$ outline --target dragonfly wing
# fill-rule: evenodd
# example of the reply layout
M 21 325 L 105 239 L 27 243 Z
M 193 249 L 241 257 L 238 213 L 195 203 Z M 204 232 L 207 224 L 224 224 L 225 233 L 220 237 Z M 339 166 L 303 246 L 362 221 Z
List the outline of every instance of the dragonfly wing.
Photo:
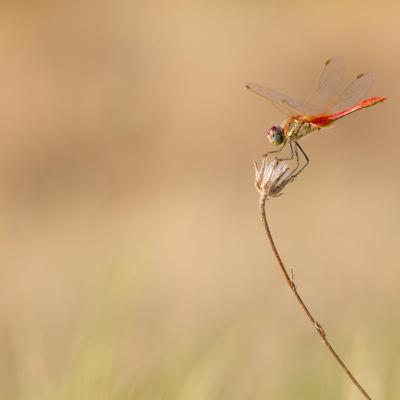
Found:
M 289 116 L 292 116 L 302 114 L 301 109 L 304 103 L 304 101 L 296 99 L 274 90 L 263 86 L 257 83 L 251 82 L 246 85 L 246 87 L 255 93 L 271 101 L 273 105 L 274 105 Z
M 337 98 L 334 104 L 329 111 L 332 112 L 339 112 L 355 105 L 365 98 L 369 89 L 375 81 L 375 74 L 372 72 L 366 72 L 368 73 L 359 74 L 344 90 Z
M 307 115 L 320 113 L 324 112 L 329 104 L 334 100 L 338 93 L 339 88 L 342 82 L 345 69 L 344 63 L 340 57 L 335 57 L 326 61 L 320 74 L 313 90 L 304 103 L 302 109 L 303 113 Z

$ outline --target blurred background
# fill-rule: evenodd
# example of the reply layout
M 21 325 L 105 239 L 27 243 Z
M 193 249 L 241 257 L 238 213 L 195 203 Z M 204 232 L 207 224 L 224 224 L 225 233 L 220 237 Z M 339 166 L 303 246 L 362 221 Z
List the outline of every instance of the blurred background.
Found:
M 346 81 L 365 70 L 375 70 L 378 78 L 370 95 L 388 96 L 388 101 L 338 122 L 335 128 L 311 135 L 301 142 L 312 163 L 285 191 L 285 195 L 267 203 L 271 228 L 285 263 L 293 267 L 296 284 L 337 350 L 374 399 L 394 399 L 400 396 L 399 242 L 400 238 L 400 138 L 397 121 L 400 83 L 399 26 L 400 6 L 397 2 L 237 1 L 11 1 L 3 0 L 0 6 L 0 165 L 0 399 L 142 399 L 146 400 L 261 399 L 358 399 L 362 398 L 328 353 L 286 287 L 264 235 L 258 211 L 258 197 L 253 185 L 253 162 L 270 149 L 265 130 L 285 117 L 265 100 L 244 89 L 245 82 L 256 81 L 297 97 L 307 96 L 325 59 L 340 54 L 347 64 Z

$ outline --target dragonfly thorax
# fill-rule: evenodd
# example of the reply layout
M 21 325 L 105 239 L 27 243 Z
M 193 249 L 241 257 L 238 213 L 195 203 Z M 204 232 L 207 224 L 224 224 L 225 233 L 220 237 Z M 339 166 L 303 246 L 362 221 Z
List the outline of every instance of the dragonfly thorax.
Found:
M 319 128 L 317 126 L 307 121 L 305 121 L 301 119 L 293 118 L 295 119 L 289 120 L 284 129 L 284 133 L 287 140 L 292 141 L 292 140 L 296 140 L 308 134 L 314 130 Z

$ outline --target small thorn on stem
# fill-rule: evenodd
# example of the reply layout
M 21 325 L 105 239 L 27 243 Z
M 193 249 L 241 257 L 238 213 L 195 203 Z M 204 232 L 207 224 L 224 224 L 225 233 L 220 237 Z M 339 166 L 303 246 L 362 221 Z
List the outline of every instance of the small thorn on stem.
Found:
M 321 325 L 320 325 L 318 321 L 315 320 L 314 323 L 314 325 L 317 331 L 325 338 L 326 336 L 326 334 L 324 330 Z
M 296 286 L 294 282 L 294 276 L 292 267 L 290 267 L 291 279 L 290 283 L 292 290 L 296 290 Z

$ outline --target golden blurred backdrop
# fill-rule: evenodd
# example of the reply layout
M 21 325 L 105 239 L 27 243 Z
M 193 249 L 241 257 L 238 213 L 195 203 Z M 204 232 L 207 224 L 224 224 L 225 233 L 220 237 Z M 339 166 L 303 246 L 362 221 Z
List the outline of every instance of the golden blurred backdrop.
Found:
M 272 147 L 266 142 L 266 129 L 284 118 L 269 103 L 245 90 L 244 83 L 254 80 L 295 96 L 307 95 L 325 59 L 338 54 L 347 61 L 346 80 L 365 70 L 376 70 L 378 79 L 370 94 L 389 97 L 385 103 L 342 120 L 332 129 L 313 134 L 302 142 L 312 163 L 281 197 L 267 202 L 271 228 L 284 260 L 293 268 L 297 286 L 337 349 L 375 400 L 400 398 L 399 290 L 400 188 L 398 109 L 400 82 L 399 26 L 400 5 L 393 1 L 155 1 L 2 1 L 0 8 L 0 129 L 1 278 L 0 283 L 0 400 L 85 399 L 197 400 L 210 399 L 357 399 L 361 398 L 326 350 L 286 288 L 263 233 L 253 182 L 253 162 Z

